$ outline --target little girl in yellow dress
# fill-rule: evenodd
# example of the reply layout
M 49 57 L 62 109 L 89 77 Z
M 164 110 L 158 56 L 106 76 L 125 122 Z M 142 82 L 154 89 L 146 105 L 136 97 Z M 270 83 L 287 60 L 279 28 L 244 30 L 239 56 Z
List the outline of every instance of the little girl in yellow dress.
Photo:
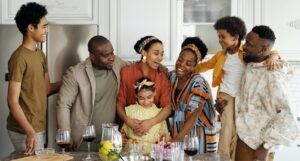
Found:
M 125 108 L 126 115 L 131 118 L 136 119 L 141 121 L 155 117 L 159 113 L 161 109 L 157 107 L 154 103 L 155 89 L 155 85 L 153 81 L 146 77 L 143 77 L 134 84 L 136 97 L 137 99 L 137 103 L 126 107 Z M 145 135 L 139 136 L 133 132 L 131 128 L 125 124 L 123 126 L 121 131 L 123 135 L 123 138 L 127 139 L 127 143 L 124 148 L 122 152 L 128 152 L 130 144 L 141 144 L 143 148 L 143 154 L 149 154 L 150 152 L 151 144 L 155 144 L 161 137 L 165 137 L 166 141 L 171 139 L 167 126 L 166 121 L 162 121 L 151 128 Z

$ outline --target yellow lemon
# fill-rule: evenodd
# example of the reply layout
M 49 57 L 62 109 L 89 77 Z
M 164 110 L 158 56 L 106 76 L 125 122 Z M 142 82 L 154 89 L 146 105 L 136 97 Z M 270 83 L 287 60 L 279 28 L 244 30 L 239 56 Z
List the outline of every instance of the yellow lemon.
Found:
M 99 154 L 103 156 L 107 156 L 109 152 L 109 151 L 104 148 L 100 148 L 99 150 Z
M 113 144 L 109 141 L 103 141 L 100 146 L 102 148 L 106 149 L 108 151 L 112 149 L 113 148 Z

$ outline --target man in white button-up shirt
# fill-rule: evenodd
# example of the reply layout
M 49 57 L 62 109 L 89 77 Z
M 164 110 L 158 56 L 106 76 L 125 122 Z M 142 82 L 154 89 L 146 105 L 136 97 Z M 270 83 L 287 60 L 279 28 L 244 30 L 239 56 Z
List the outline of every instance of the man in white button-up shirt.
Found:
M 240 91 L 236 98 L 236 124 L 238 139 L 236 154 L 236 161 L 242 161 L 273 160 L 273 155 L 269 155 L 270 150 L 276 146 L 281 145 L 289 145 L 298 136 L 299 132 L 293 112 L 291 102 L 288 95 L 288 86 L 287 77 L 293 73 L 287 63 L 283 63 L 283 67 L 284 68 L 272 71 L 268 70 L 264 62 L 268 57 L 271 49 L 275 41 L 275 36 L 273 31 L 267 26 L 257 26 L 252 29 L 252 31 L 246 35 L 246 42 L 243 47 L 245 52 L 244 59 L 248 63 L 243 78 L 242 78 Z

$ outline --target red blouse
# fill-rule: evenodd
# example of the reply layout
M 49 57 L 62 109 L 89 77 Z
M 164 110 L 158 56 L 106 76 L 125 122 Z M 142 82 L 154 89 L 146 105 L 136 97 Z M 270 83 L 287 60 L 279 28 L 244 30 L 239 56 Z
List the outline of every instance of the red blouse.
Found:
M 141 64 L 140 63 L 136 63 L 130 66 L 124 67 L 123 67 L 120 72 L 120 86 L 117 97 L 117 104 L 118 106 L 125 107 L 132 104 L 135 104 L 137 100 L 135 96 L 134 89 L 134 83 L 139 79 L 143 77 L 143 73 L 142 71 Z M 169 94 L 170 88 L 170 83 L 168 79 L 164 73 L 154 69 L 150 70 L 147 77 L 151 79 L 151 80 L 155 82 L 155 86 L 156 94 L 154 99 L 154 103 L 159 107 L 164 107 L 169 106 L 171 105 L 170 100 Z

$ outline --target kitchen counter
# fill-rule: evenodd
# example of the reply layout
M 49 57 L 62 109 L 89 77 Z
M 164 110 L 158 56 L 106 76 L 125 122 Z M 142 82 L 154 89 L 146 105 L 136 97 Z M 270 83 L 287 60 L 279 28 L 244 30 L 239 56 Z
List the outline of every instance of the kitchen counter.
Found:
M 222 156 L 216 153 L 208 153 L 201 155 L 197 155 L 193 157 L 193 160 L 196 161 L 230 161 L 230 159 L 228 157 Z M 65 154 L 73 156 L 75 158 L 71 161 L 80 161 L 84 158 L 86 157 L 87 153 L 85 152 L 70 152 L 72 153 L 66 152 Z M 9 161 L 15 159 L 21 158 L 25 156 L 21 153 L 15 153 L 17 154 L 13 154 L 5 158 L 1 159 L 1 161 Z M 100 160 L 97 152 L 92 152 L 91 155 L 93 159 L 92 161 L 98 161 Z M 188 157 L 185 157 L 185 160 L 188 161 Z

